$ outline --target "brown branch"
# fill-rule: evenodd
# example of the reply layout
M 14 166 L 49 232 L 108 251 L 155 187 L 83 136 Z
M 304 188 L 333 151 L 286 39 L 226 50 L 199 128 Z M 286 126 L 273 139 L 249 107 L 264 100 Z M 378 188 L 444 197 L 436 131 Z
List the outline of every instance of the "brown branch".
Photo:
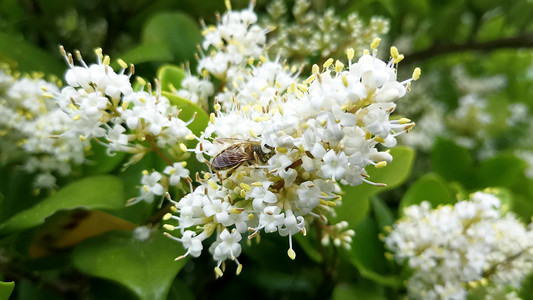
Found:
M 405 59 L 401 62 L 404 64 L 408 64 L 417 63 L 441 55 L 445 55 L 459 52 L 472 51 L 490 51 L 498 49 L 511 48 L 533 48 L 533 33 L 527 33 L 511 37 L 482 42 L 471 42 L 463 44 L 455 44 L 433 45 L 427 49 L 405 55 Z

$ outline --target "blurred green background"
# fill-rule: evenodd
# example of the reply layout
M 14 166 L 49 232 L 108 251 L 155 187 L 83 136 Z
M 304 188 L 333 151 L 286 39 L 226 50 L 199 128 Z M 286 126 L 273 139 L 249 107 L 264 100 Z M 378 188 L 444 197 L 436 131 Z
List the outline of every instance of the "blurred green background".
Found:
M 228 271 L 220 280 L 214 280 L 213 263 L 208 253 L 178 265 L 171 259 L 183 253 L 181 248 L 168 240 L 155 238 L 150 245 L 138 244 L 123 232 L 112 232 L 64 249 L 47 249 L 47 255 L 40 258 L 31 257 L 30 250 L 48 231 L 60 235 L 59 228 L 68 231 L 68 222 L 80 206 L 88 208 L 92 215 L 101 210 L 129 222 L 120 229 L 131 229 L 129 224 L 143 225 L 155 210 L 153 206 L 124 209 L 121 201 L 135 196 L 140 171 L 157 165 L 148 157 L 122 175 L 119 166 L 121 159 L 108 160 L 109 170 L 81 170 L 78 177 L 61 179 L 60 185 L 65 185 L 90 174 L 112 173 L 123 179 L 117 184 L 104 177 L 93 178 L 93 182 L 71 186 L 72 191 L 59 191 L 52 200 L 45 194 L 35 195 L 27 188 L 32 174 L 26 174 L 9 165 L 0 169 L 0 239 L 0 281 L 15 280 L 16 284 L 12 299 L 132 299 L 136 297 L 148 299 L 230 299 L 252 295 L 258 299 L 403 299 L 405 291 L 403 284 L 408 272 L 384 257 L 384 248 L 377 235 L 397 218 L 402 207 L 430 199 L 434 204 L 451 203 L 472 191 L 489 187 L 501 187 L 512 210 L 528 223 L 533 213 L 533 129 L 531 115 L 533 108 L 533 1 L 459 0 L 448 1 L 428 0 L 385 0 L 337 1 L 313 0 L 309 9 L 321 14 L 331 6 L 340 18 L 356 11 L 366 25 L 374 15 L 390 20 L 390 30 L 383 38 L 384 49 L 395 44 L 406 57 L 399 67 L 399 78 L 409 78 L 414 66 L 422 67 L 422 78 L 413 84 L 411 93 L 398 104 L 397 112 L 419 123 L 412 132 L 413 138 L 399 141 L 415 150 L 399 149 L 388 176 L 378 173 L 373 178 L 383 177 L 389 188 L 376 191 L 363 187 L 346 189 L 345 199 L 355 198 L 344 213 L 357 233 L 350 252 L 321 246 L 313 231 L 296 245 L 297 260 L 292 261 L 286 256 L 287 239 L 274 236 L 262 235 L 261 244 L 244 248 L 244 254 L 239 258 L 245 269 L 239 277 Z M 0 0 L 0 62 L 19 72 L 41 72 L 62 77 L 67 67 L 58 51 L 58 44 L 70 50 L 79 49 L 88 63 L 94 60 L 93 49 L 100 47 L 113 58 L 121 58 L 136 65 L 136 74 L 148 79 L 155 78 L 159 67 L 166 64 L 180 65 L 189 62 L 194 67 L 197 45 L 202 41 L 200 19 L 209 24 L 216 24 L 216 13 L 225 11 L 224 1 L 162 0 L 69 1 L 55 0 Z M 81 186 L 90 187 L 88 191 L 100 190 L 99 200 L 70 199 L 78 194 Z M 533 299 L 533 280 L 529 278 L 520 294 L 525 299 Z M 257 1 L 255 10 L 260 18 L 267 15 L 268 1 Z M 233 9 L 246 8 L 249 2 L 232 0 Z M 289 21 L 294 1 L 285 1 L 289 11 Z M 142 253 L 127 252 L 131 249 L 142 249 Z M 388 52 L 383 49 L 383 59 L 387 59 Z M 468 97 L 484 101 L 469 102 Z M 106 264 L 110 269 L 95 267 Z M 109 218 L 96 215 L 97 220 Z

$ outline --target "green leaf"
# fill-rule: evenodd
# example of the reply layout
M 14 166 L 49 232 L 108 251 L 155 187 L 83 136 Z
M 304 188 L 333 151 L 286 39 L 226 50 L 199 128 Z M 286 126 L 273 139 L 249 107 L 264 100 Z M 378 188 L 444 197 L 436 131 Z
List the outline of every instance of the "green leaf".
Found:
M 461 183 L 466 186 L 471 187 L 475 186 L 475 173 L 472 158 L 467 149 L 460 147 L 454 143 L 445 139 L 439 138 L 434 145 L 431 154 L 431 158 L 433 170 L 449 181 L 456 181 Z
M 310 259 L 317 263 L 321 263 L 323 259 L 322 260 L 322 256 L 315 246 L 311 244 L 309 236 L 305 236 L 298 234 L 293 236 L 304 251 Z
M 387 298 L 385 297 L 383 287 L 382 287 L 371 282 L 357 282 L 359 283 L 349 285 L 345 283 L 341 283 L 336 285 L 333 291 L 332 300 L 343 300 L 347 299 L 358 300 L 386 300 Z
M 387 262 L 384 254 L 385 252 L 383 243 L 378 238 L 379 231 L 374 220 L 370 218 L 367 218 L 354 228 L 356 235 L 350 251 L 350 261 L 358 270 L 363 277 L 371 280 L 381 285 L 393 287 L 398 287 L 402 286 L 402 282 L 400 278 L 396 276 L 383 275 L 387 268 Z
M 59 210 L 65 209 L 65 210 L 77 208 L 98 209 L 119 209 L 125 207 L 125 202 L 122 182 L 117 177 L 111 176 L 94 176 L 74 182 L 61 189 L 56 193 L 38 203 L 34 206 L 15 215 L 0 226 L 0 235 L 4 235 L 12 232 L 29 228 L 42 224 L 46 218 L 50 216 Z
M 184 62 L 193 59 L 197 50 L 196 46 L 202 41 L 202 37 L 200 29 L 197 23 L 191 17 L 184 13 L 178 12 L 161 12 L 150 18 L 143 28 L 141 35 L 142 44 L 156 44 L 161 45 L 170 51 L 174 56 L 175 62 Z
M 89 175 L 106 174 L 116 169 L 123 161 L 126 155 L 126 152 L 113 152 L 111 156 L 106 153 L 108 148 L 96 142 L 91 142 L 91 154 L 86 157 L 88 163 L 83 166 L 84 175 Z
M 158 69 L 157 78 L 159 78 L 161 85 L 162 91 L 168 92 L 172 92 L 171 85 L 176 89 L 179 89 L 181 86 L 181 82 L 186 76 L 185 72 L 182 68 L 172 65 L 165 65 Z
M 414 151 L 406 147 L 397 147 L 390 150 L 394 159 L 391 164 L 384 168 L 378 169 L 370 166 L 366 169 L 370 177 L 373 182 L 386 183 L 386 187 L 380 187 L 365 183 L 355 187 L 347 186 L 343 186 L 344 195 L 343 196 L 343 202 L 340 208 L 336 209 L 337 213 L 336 221 L 345 220 L 353 227 L 361 222 L 368 214 L 370 203 L 370 197 L 375 194 L 397 187 L 405 181 L 410 173 L 414 157 Z
M 499 155 L 483 162 L 477 172 L 480 187 L 495 186 L 509 186 L 516 182 L 516 179 L 523 174 L 527 166 L 525 162 L 519 158 L 513 155 Z
M 66 66 L 61 63 L 57 56 L 53 56 L 37 47 L 25 41 L 22 36 L 16 36 L 0 32 L 0 61 L 5 60 L 1 57 L 5 56 L 17 63 L 16 68 L 20 71 L 25 72 L 40 71 L 48 74 L 52 73 L 58 76 L 61 76 L 66 68 Z
M 74 265 L 85 274 L 110 280 L 117 282 L 125 286 L 135 293 L 141 299 L 165 299 L 174 278 L 185 264 L 186 259 L 175 261 L 176 257 L 185 253 L 180 244 L 164 236 L 159 232 L 153 233 L 151 238 L 145 241 L 134 240 L 131 233 L 116 231 L 86 241 L 77 246 L 73 253 Z
M 512 209 L 515 214 L 520 217 L 523 221 L 527 223 L 531 222 L 531 216 L 533 216 L 533 201 L 531 201 L 531 199 L 524 198 L 526 197 L 520 195 L 514 194 L 513 197 L 513 205 Z
M 13 282 L 1 282 L 0 280 L 0 299 L 9 299 L 9 297 L 11 294 L 15 286 L 15 283 Z
M 196 114 L 195 120 L 188 126 L 194 134 L 199 135 L 206 128 L 209 121 L 209 116 L 201 107 L 194 103 L 177 95 L 167 92 L 162 92 L 162 95 L 168 98 L 171 104 L 179 109 L 181 109 L 180 118 L 181 119 L 186 121 L 190 119 Z
M 406 207 L 419 204 L 424 201 L 429 201 L 434 209 L 441 204 L 452 204 L 456 202 L 456 199 L 448 187 L 446 182 L 438 175 L 434 173 L 430 173 L 423 176 L 413 183 L 404 195 L 399 205 L 399 210 L 400 214 L 403 214 L 403 209 Z
M 163 43 L 153 43 L 149 44 L 141 44 L 135 47 L 120 55 L 119 57 L 127 63 L 130 64 L 138 64 L 148 62 L 163 62 L 172 61 L 174 57 L 170 49 Z
M 378 227 L 382 232 L 386 226 L 392 226 L 392 225 L 395 221 L 394 215 L 393 214 L 391 210 L 380 198 L 376 197 L 372 197 L 371 204 L 372 204 L 372 208 Z

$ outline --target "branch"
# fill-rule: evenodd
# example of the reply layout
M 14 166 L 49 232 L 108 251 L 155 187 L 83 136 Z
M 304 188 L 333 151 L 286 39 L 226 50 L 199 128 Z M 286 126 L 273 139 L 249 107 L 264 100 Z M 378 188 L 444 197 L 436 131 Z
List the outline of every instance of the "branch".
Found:
M 405 64 L 410 64 L 430 59 L 436 56 L 468 51 L 474 50 L 489 51 L 506 48 L 533 48 L 533 33 L 527 33 L 516 36 L 483 42 L 473 42 L 462 44 L 457 44 L 433 45 L 427 49 L 409 54 L 405 55 L 405 59 L 401 62 Z

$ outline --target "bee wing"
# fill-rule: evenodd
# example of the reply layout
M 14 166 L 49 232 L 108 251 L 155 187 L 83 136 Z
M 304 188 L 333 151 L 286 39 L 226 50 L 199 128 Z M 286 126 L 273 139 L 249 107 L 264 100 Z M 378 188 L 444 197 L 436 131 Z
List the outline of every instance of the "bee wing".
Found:
M 220 145 L 227 146 L 241 144 L 257 143 L 254 141 L 244 139 L 232 138 L 215 138 L 213 142 Z

